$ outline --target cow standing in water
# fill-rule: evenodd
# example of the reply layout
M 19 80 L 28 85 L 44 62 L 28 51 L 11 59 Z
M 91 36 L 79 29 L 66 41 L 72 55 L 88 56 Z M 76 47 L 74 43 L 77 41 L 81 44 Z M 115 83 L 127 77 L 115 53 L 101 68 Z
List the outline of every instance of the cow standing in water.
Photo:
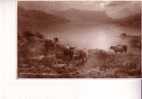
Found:
M 110 49 L 114 51 L 116 53 L 120 52 L 121 53 L 125 52 L 126 54 L 127 50 L 127 46 L 125 45 L 119 45 L 115 46 L 111 46 Z

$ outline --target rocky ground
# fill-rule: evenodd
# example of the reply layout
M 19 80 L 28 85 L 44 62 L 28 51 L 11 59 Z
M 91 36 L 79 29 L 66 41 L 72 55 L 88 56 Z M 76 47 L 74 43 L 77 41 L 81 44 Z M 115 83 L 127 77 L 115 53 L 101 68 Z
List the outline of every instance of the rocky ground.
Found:
M 127 77 L 140 77 L 140 64 L 136 63 L 133 63 L 129 61 L 127 63 L 123 63 L 123 59 L 121 60 L 115 60 L 115 59 L 113 60 L 117 62 L 115 63 L 110 63 L 103 61 L 105 62 L 101 64 L 99 63 L 95 63 L 95 59 L 92 59 L 95 57 L 89 57 L 89 58 L 86 64 L 81 66 L 72 66 L 74 65 L 67 66 L 64 64 L 57 64 L 54 66 L 48 66 L 44 65 L 34 66 L 35 65 L 25 67 L 19 66 L 18 69 L 18 77 L 27 78 L 31 77 L 32 78 L 45 78 L 43 77 L 50 78 L 74 78 L 78 77 L 85 78 L 104 78 L 109 77 L 107 78 L 120 77 L 124 78 Z M 128 56 L 131 57 L 136 57 L 137 59 L 137 56 Z M 121 56 L 115 56 L 117 57 L 121 57 Z M 129 57 L 127 56 L 126 56 L 127 58 Z

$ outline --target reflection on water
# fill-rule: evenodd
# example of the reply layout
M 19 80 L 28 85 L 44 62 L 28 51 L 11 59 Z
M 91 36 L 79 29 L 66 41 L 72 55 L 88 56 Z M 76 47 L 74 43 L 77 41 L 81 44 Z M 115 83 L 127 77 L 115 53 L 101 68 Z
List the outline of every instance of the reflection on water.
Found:
M 137 35 L 138 34 L 138 30 L 130 28 L 124 27 L 119 26 L 114 24 L 100 24 L 96 25 L 90 24 L 68 24 L 64 25 L 61 25 L 56 28 L 55 27 L 53 28 L 48 29 L 48 31 L 45 30 L 44 33 L 48 33 L 47 38 L 59 37 L 62 43 L 69 44 L 77 47 L 80 48 L 94 49 L 96 48 L 101 49 L 108 50 L 111 45 L 120 44 L 118 43 L 123 43 L 125 42 L 121 42 L 120 37 L 119 39 L 121 33 L 128 33 L 133 35 Z

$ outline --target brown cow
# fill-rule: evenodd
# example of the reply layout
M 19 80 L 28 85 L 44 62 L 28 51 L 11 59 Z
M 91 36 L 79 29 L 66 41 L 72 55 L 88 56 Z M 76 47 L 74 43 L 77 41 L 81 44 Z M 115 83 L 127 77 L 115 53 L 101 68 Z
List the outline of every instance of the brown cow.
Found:
M 83 50 L 77 50 L 74 56 L 74 60 L 78 61 L 78 65 L 84 65 L 87 61 L 87 57 L 88 55 L 86 54 L 88 53 Z
M 126 54 L 127 50 L 127 46 L 125 45 L 115 45 L 117 46 L 112 46 L 109 48 L 115 52 L 115 53 L 120 52 L 121 53 L 125 52 Z

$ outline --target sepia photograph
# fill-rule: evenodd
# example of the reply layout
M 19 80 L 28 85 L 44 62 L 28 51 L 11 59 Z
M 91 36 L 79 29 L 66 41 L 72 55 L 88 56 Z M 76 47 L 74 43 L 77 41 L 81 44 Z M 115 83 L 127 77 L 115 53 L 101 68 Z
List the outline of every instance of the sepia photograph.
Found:
M 17 71 L 17 78 L 140 78 L 142 73 L 141 70 L 141 1 L 18 1 L 17 6 L 17 52 L 18 56 Z

